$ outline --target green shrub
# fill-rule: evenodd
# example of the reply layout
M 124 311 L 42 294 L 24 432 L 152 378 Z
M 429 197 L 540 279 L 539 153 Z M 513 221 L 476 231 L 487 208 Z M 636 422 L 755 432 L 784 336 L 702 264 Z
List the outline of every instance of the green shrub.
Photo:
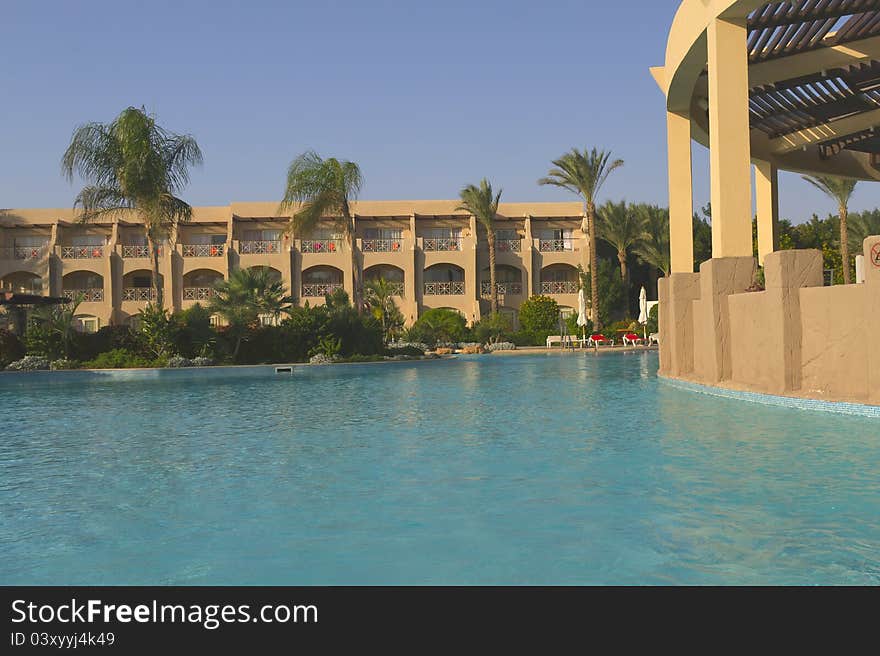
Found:
M 658 312 L 659 304 L 654 304 L 651 308 L 648 314 L 648 320 L 646 325 L 646 329 L 649 334 L 658 332 Z
M 559 304 L 549 296 L 535 295 L 523 302 L 519 310 L 519 321 L 523 331 L 535 335 L 539 333 L 556 334 L 558 330 Z
M 433 347 L 438 343 L 448 343 L 465 341 L 468 333 L 465 319 L 458 311 L 440 308 L 426 310 L 406 333 L 406 340 L 412 342 L 421 342 Z
M 4 367 L 10 363 L 21 359 L 25 355 L 26 350 L 24 345 L 17 335 L 6 329 L 0 329 L 0 368 Z
M 390 347 L 386 349 L 386 355 L 393 357 L 398 356 L 419 357 L 424 355 L 424 350 L 410 345 L 400 347 Z
M 163 366 L 166 362 L 153 360 L 124 349 L 115 349 L 101 353 L 93 359 L 82 363 L 83 368 L 98 369 L 133 368 L 159 366 Z
M 628 314 L 626 286 L 620 275 L 620 271 L 617 265 L 610 260 L 600 259 L 597 269 L 597 273 L 599 292 L 599 306 L 598 310 L 599 320 L 602 326 L 607 326 L 609 322 Z M 591 279 L 589 271 L 581 272 L 580 279 L 587 299 L 591 298 Z
M 477 342 L 482 343 L 494 343 L 512 332 L 512 326 L 508 317 L 500 313 L 496 312 L 485 317 L 473 327 L 473 333 Z
M 42 356 L 30 355 L 26 355 L 25 357 L 19 360 L 12 362 L 7 365 L 6 369 L 10 371 L 25 371 L 48 370 L 50 366 L 48 359 Z
M 55 360 L 50 363 L 50 369 L 54 371 L 61 370 L 70 370 L 79 368 L 79 363 L 76 361 L 63 358 Z
M 192 307 L 172 315 L 172 331 L 173 351 L 187 358 L 201 357 L 213 357 L 216 352 L 217 334 L 211 324 L 211 314 L 209 310 L 197 302 Z
M 96 358 L 99 354 L 115 350 L 123 350 L 147 357 L 148 353 L 138 335 L 127 326 L 114 325 L 103 327 L 94 333 L 77 333 L 74 338 L 73 357 L 79 360 L 90 360 Z

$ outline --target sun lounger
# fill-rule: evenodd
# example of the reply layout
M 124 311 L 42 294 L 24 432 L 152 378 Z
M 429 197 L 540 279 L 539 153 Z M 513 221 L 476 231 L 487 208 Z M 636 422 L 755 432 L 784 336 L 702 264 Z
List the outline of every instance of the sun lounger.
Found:
M 590 346 L 608 345 L 614 347 L 614 339 L 609 339 L 603 334 L 599 333 L 595 333 L 590 336 L 587 340 L 587 345 Z
M 623 346 L 645 344 L 647 341 L 635 333 L 630 332 L 623 335 Z

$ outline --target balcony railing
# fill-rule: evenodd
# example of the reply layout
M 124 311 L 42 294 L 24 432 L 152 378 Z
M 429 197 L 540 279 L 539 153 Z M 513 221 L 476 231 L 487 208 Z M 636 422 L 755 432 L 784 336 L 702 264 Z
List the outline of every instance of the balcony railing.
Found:
M 539 242 L 539 250 L 542 252 L 553 252 L 572 251 L 572 239 L 549 240 L 541 239 Z
M 82 289 L 64 289 L 62 293 L 64 297 L 73 300 L 79 296 L 81 296 L 84 302 L 104 302 L 104 292 L 103 288 L 84 288 Z
M 140 245 L 122 245 L 122 258 L 138 258 L 145 259 L 150 257 L 149 247 Z M 161 246 L 157 248 L 158 256 L 162 257 L 162 248 Z
M 302 286 L 302 297 L 321 297 L 332 294 L 337 290 L 343 288 L 343 283 L 304 283 Z
M 0 248 L 0 255 L 3 259 L 26 260 L 35 260 L 40 259 L 45 255 L 47 248 L 47 243 L 39 246 L 29 246 L 25 247 L 21 246 L 9 247 Z
M 404 282 L 387 282 L 388 290 L 392 296 L 396 296 L 403 297 L 405 287 Z
M 196 301 L 209 300 L 214 296 L 215 292 L 214 288 L 210 287 L 183 287 L 183 301 Z
M 521 252 L 521 239 L 495 239 L 495 246 L 497 252 Z
M 522 295 L 522 284 L 518 282 L 496 282 L 496 288 L 499 295 Z M 487 281 L 481 282 L 481 294 L 488 297 L 491 293 L 491 283 Z
M 464 281 L 457 281 L 455 282 L 428 282 L 424 283 L 424 295 L 465 295 L 465 285 Z
M 578 292 L 579 286 L 577 281 L 541 281 L 541 294 L 577 294 Z
M 399 252 L 402 248 L 402 239 L 364 239 L 362 242 L 362 252 Z
M 155 291 L 150 287 L 127 287 L 122 289 L 122 301 L 152 301 L 156 299 Z
M 86 246 L 61 246 L 61 259 L 93 259 L 103 257 L 105 247 L 102 245 L 90 245 Z
M 263 241 L 239 241 L 239 254 L 276 254 L 281 252 L 281 240 L 265 240 Z
M 182 244 L 182 257 L 220 257 L 224 255 L 225 249 L 225 244 Z
M 334 253 L 341 250 L 341 240 L 337 239 L 321 239 L 317 240 L 301 240 L 301 252 L 306 253 Z
M 461 238 L 423 238 L 423 251 L 461 251 Z

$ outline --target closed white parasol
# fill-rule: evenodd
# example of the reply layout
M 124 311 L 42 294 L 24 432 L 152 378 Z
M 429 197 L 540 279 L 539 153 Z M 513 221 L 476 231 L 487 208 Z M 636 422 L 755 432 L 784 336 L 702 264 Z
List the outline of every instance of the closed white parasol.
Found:
M 646 336 L 646 325 L 648 321 L 646 290 L 642 285 L 639 296 L 639 304 L 640 312 L 638 322 L 643 325 L 643 336 Z
M 585 327 L 587 323 L 586 308 L 586 301 L 583 287 L 580 288 L 578 294 L 578 310 L 577 325 L 583 329 L 583 337 L 585 340 Z

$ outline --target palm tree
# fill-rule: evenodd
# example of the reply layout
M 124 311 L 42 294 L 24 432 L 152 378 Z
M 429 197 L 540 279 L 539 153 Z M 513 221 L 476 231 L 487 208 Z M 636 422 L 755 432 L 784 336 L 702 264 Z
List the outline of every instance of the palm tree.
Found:
M 353 304 L 359 313 L 363 310 L 360 266 L 354 247 L 355 224 L 350 205 L 351 201 L 355 200 L 363 185 L 363 177 L 360 169 L 356 163 L 334 158 L 323 159 L 313 151 L 308 151 L 295 158 L 288 169 L 285 193 L 279 209 L 283 214 L 292 211 L 290 230 L 297 235 L 311 233 L 323 218 L 332 217 L 336 227 L 345 237 L 351 257 L 351 267 L 353 275 Z
M 365 300 L 370 309 L 371 313 L 381 324 L 385 343 L 387 344 L 390 340 L 402 327 L 404 323 L 404 318 L 393 298 L 395 291 L 391 283 L 382 278 L 367 281 L 365 285 Z
M 81 209 L 80 220 L 86 222 L 107 215 L 131 212 L 143 223 L 151 262 L 152 286 L 158 306 L 162 307 L 163 291 L 159 284 L 158 245 L 170 227 L 192 218 L 192 207 L 176 196 L 189 181 L 189 168 L 202 163 L 202 153 L 193 137 L 169 132 L 156 124 L 155 117 L 146 114 L 145 110 L 130 107 L 122 111 L 110 124 L 88 123 L 77 128 L 63 156 L 61 165 L 63 174 L 72 182 L 75 173 L 89 183 L 77 195 L 73 206 Z
M 463 188 L 460 192 L 461 204 L 455 209 L 468 212 L 475 217 L 479 224 L 483 226 L 487 233 L 490 277 L 490 298 L 491 310 L 493 314 L 498 312 L 498 297 L 496 283 L 496 258 L 494 220 L 497 214 L 500 198 L 502 193 L 501 189 L 495 195 L 491 185 L 487 179 L 483 178 L 480 183 L 479 187 L 471 184 Z
M 871 236 L 880 235 L 880 210 L 876 210 L 856 213 L 848 217 L 848 227 L 849 247 L 852 252 L 860 253 L 865 239 Z
M 848 204 L 858 181 L 854 179 L 834 176 L 801 176 L 805 180 L 837 202 L 840 222 L 840 250 L 842 263 L 844 284 L 850 284 L 851 280 L 850 269 L 849 244 L 847 230 Z
M 246 283 L 251 290 L 252 302 L 259 316 L 266 316 L 276 320 L 288 305 L 286 297 L 287 291 L 279 276 L 273 275 L 271 268 L 257 266 L 245 270 Z
M 596 236 L 596 199 L 604 183 L 611 172 L 623 165 L 623 159 L 611 159 L 611 153 L 593 148 L 590 152 L 573 149 L 552 162 L 553 166 L 546 177 L 539 179 L 538 184 L 557 186 L 568 190 L 582 197 L 586 207 L 586 231 L 589 243 L 591 290 L 591 312 L 595 330 L 601 329 L 598 313 L 598 282 Z
M 213 295 L 208 307 L 210 312 L 223 318 L 228 326 L 228 332 L 235 342 L 232 358 L 236 360 L 242 342 L 249 330 L 259 322 L 260 316 L 266 314 L 276 317 L 283 310 L 285 290 L 283 284 L 270 276 L 268 270 L 256 267 L 249 269 L 237 269 L 231 273 L 228 280 L 219 281 L 215 286 Z
M 57 355 L 56 345 L 60 345 L 60 353 L 66 358 L 71 358 L 72 348 L 77 334 L 73 324 L 78 308 L 84 299 L 83 294 L 79 294 L 68 303 L 62 305 L 44 306 L 37 308 L 32 315 L 32 321 L 41 324 L 50 341 L 46 346 L 48 355 L 52 356 Z
M 661 272 L 664 276 L 668 276 L 671 270 L 669 232 L 669 213 L 667 209 L 652 205 L 640 204 L 635 207 L 636 214 L 640 214 L 644 229 L 641 240 L 634 246 L 633 250 L 642 262 Z
M 627 267 L 627 258 L 630 249 L 634 247 L 641 241 L 644 231 L 644 225 L 641 214 L 637 213 L 633 207 L 624 201 L 617 203 L 609 201 L 600 208 L 597 218 L 597 235 L 616 249 L 620 268 L 621 278 L 628 290 L 629 284 L 629 277 Z

